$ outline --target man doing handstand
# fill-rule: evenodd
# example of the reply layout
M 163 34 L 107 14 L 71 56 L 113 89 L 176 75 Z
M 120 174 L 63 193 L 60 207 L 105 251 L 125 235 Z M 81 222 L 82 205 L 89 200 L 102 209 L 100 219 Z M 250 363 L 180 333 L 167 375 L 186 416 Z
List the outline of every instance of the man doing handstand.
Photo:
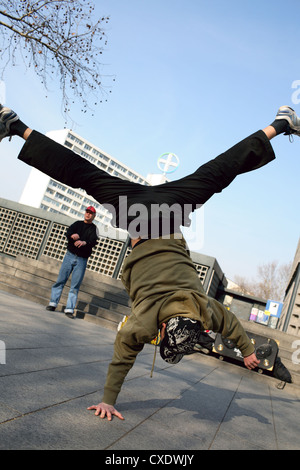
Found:
M 102 418 L 112 419 L 112 415 L 124 419 L 114 406 L 126 376 L 144 345 L 155 338 L 161 328 L 160 355 L 166 361 L 175 365 L 186 354 L 191 353 L 203 330 L 211 330 L 235 342 L 243 355 L 245 366 L 253 370 L 259 363 L 249 338 L 237 318 L 220 303 L 206 296 L 179 227 L 189 225 L 189 214 L 201 206 L 214 194 L 220 192 L 230 184 L 236 176 L 259 168 L 276 158 L 269 140 L 282 133 L 300 135 L 300 120 L 292 109 L 285 105 L 280 108 L 273 123 L 243 140 L 216 158 L 201 166 L 192 174 L 181 179 L 156 186 L 145 186 L 111 176 L 65 147 L 60 145 L 24 124 L 13 111 L 0 105 L 0 142 L 4 137 L 18 135 L 26 141 L 19 155 L 19 159 L 63 183 L 76 188 L 82 188 L 113 213 L 114 226 L 128 230 L 133 249 L 123 264 L 122 280 L 132 302 L 132 312 L 124 327 L 117 333 L 112 361 L 109 366 L 102 400 L 99 404 L 88 407 Z M 152 211 L 158 205 L 162 211 Z M 136 217 L 137 209 L 142 213 L 140 217 Z

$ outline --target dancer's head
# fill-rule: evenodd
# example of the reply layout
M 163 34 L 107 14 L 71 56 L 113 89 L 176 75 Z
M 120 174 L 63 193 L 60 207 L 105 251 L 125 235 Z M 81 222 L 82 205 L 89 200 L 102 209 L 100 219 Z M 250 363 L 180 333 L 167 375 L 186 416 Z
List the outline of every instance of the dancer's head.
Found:
M 198 342 L 201 331 L 201 325 L 200 321 L 196 321 L 186 317 L 177 316 L 177 317 L 172 318 L 167 322 L 161 342 L 160 347 L 160 355 L 166 362 L 174 364 L 178 363 L 182 359 L 184 355 L 194 353 L 194 347 Z

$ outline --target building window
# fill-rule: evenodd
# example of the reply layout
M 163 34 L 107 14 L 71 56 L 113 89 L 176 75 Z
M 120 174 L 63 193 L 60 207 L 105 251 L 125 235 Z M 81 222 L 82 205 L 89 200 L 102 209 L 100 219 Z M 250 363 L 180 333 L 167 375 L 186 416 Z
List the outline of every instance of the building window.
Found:
M 67 138 L 71 140 L 80 145 L 83 145 L 84 142 L 73 135 L 74 134 L 69 133 L 68 134 Z
M 73 147 L 73 144 L 66 140 L 64 144 L 66 147 L 71 148 Z
M 54 180 L 51 179 L 49 183 L 50 186 L 57 188 L 63 191 L 66 191 L 67 187 L 59 183 Z

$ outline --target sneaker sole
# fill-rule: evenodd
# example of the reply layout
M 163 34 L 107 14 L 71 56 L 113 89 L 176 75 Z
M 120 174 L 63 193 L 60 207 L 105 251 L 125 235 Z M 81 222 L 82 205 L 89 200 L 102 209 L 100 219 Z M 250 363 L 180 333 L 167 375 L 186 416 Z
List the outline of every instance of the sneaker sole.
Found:
M 19 120 L 19 116 L 13 111 L 9 108 L 3 107 L 5 106 L 0 105 L 0 123 L 2 128 L 0 131 L 0 142 L 4 139 L 2 138 L 8 137 L 10 136 L 9 132 L 11 124 Z M 15 114 L 15 116 L 7 119 L 6 121 L 2 121 L 1 118 L 1 112 L 4 110 L 8 110 Z
M 300 136 L 300 124 L 299 126 L 295 126 L 290 116 L 290 112 L 291 110 L 294 114 L 295 112 L 291 107 L 287 106 L 283 106 L 279 108 L 277 115 L 276 114 L 275 120 L 285 119 L 288 123 L 292 132 L 285 134 L 294 134 Z

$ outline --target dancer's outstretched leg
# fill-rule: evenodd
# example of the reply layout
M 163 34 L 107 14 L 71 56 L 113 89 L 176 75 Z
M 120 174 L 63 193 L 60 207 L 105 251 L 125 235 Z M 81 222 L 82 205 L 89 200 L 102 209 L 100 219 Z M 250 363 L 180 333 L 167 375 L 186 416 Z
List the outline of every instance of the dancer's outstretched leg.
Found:
M 20 152 L 19 158 L 26 163 L 38 169 L 53 178 L 74 188 L 80 187 L 111 211 L 115 217 L 113 225 L 126 229 L 136 216 L 136 211 L 129 215 L 130 209 L 137 204 L 144 207 L 146 216 L 153 226 L 152 208 L 163 204 L 170 209 L 166 216 L 168 218 L 173 209 L 179 209 L 170 225 L 170 233 L 178 232 L 180 225 L 189 225 L 189 213 L 204 203 L 214 194 L 220 192 L 230 184 L 237 175 L 256 169 L 266 164 L 275 158 L 270 140 L 280 133 L 300 135 L 300 120 L 294 111 L 288 106 L 282 106 L 279 110 L 273 123 L 262 130 L 245 139 L 218 157 L 201 166 L 192 174 L 179 180 L 156 186 L 146 186 L 117 178 L 105 172 L 65 147 L 31 129 L 21 121 L 13 111 L 0 105 L 0 139 L 14 135 L 18 135 L 27 141 Z M 147 235 L 154 233 L 154 237 L 160 234 L 150 226 Z

